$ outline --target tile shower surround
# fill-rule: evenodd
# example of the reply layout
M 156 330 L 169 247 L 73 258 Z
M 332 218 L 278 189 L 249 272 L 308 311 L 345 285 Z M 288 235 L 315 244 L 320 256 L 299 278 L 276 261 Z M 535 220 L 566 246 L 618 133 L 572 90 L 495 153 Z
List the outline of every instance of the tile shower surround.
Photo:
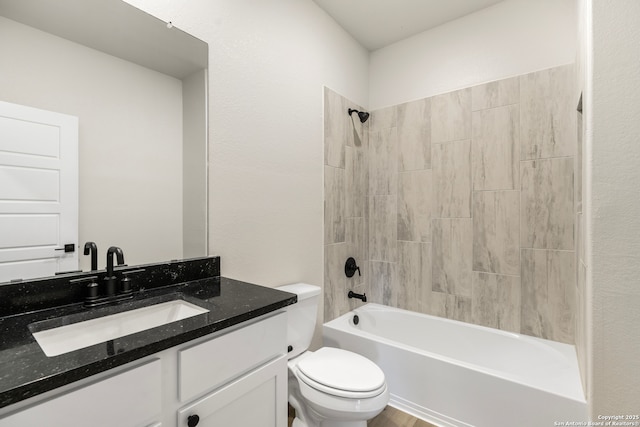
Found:
M 325 322 L 357 306 L 359 301 L 346 299 L 346 291 L 367 292 L 368 301 L 573 344 L 576 312 L 576 268 L 574 226 L 576 215 L 574 165 L 577 148 L 575 102 L 573 98 L 574 65 L 566 65 L 373 111 L 368 122 L 363 125 L 347 116 L 347 108 L 360 108 L 329 89 L 325 89 Z M 344 261 L 354 255 L 361 268 L 362 276 L 344 277 Z

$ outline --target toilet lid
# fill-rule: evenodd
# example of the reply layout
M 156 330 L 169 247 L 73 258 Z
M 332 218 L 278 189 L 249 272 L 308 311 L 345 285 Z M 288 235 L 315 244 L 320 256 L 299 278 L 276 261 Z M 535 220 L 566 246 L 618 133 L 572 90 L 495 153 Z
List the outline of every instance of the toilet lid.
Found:
M 307 377 L 317 383 L 331 389 L 353 392 L 369 392 L 376 391 L 383 387 L 385 383 L 384 373 L 376 364 L 361 355 L 345 350 L 328 347 L 324 347 L 306 357 L 297 364 L 298 370 Z

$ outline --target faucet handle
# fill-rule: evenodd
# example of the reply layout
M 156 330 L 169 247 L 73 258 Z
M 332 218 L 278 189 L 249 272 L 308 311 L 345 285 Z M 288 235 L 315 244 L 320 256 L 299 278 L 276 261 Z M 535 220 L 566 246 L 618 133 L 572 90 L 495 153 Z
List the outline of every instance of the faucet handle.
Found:
M 68 282 L 71 284 L 86 284 L 85 299 L 85 305 L 89 306 L 99 298 L 99 286 L 97 282 L 98 276 L 88 276 L 81 278 L 77 279 L 73 279 Z
M 360 268 L 359 267 L 356 263 L 356 261 L 353 257 L 349 257 L 346 261 L 344 269 L 345 273 L 345 275 L 349 278 L 353 277 L 356 271 L 358 271 L 359 276 L 361 276 Z
M 128 295 L 133 292 L 132 285 L 133 281 L 130 276 L 133 275 L 144 272 L 146 269 L 136 269 L 138 270 L 122 271 L 122 278 L 120 281 L 120 293 L 124 295 Z

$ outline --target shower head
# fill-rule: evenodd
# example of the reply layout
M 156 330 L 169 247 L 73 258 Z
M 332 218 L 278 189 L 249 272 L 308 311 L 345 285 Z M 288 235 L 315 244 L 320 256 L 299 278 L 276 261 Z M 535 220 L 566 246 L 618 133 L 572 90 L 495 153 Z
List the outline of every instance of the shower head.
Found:
M 358 114 L 359 120 L 360 118 L 361 123 L 365 123 L 368 119 L 370 114 L 367 112 L 361 112 L 357 110 L 349 108 L 348 110 L 348 114 L 351 116 L 354 112 Z

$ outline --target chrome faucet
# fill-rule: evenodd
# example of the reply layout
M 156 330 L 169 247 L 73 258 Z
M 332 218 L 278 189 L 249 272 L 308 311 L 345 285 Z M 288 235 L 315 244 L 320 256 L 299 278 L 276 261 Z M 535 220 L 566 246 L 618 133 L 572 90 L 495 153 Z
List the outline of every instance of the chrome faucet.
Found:
M 117 277 L 115 276 L 113 271 L 114 267 L 114 260 L 113 256 L 115 253 L 117 260 L 117 265 L 121 265 L 124 264 L 124 258 L 123 251 L 118 247 L 113 246 L 108 249 L 107 254 L 107 271 L 106 275 L 104 279 L 105 285 L 105 295 L 107 298 L 112 297 L 116 295 L 116 289 Z

